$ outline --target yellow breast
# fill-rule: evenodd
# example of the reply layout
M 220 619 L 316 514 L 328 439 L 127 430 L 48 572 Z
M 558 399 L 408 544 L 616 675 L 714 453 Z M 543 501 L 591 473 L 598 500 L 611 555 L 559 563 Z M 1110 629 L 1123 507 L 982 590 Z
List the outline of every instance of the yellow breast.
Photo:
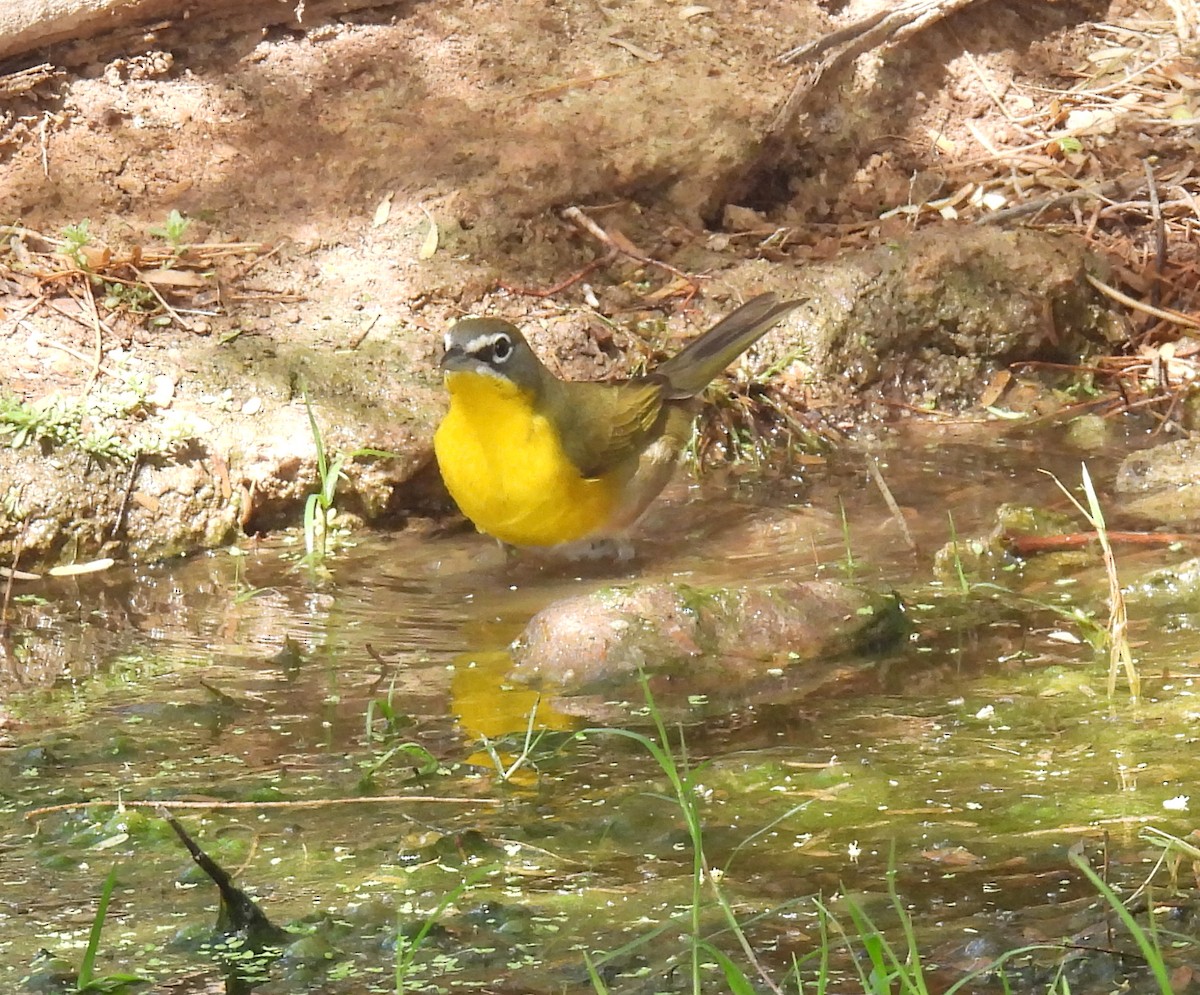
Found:
M 605 528 L 619 506 L 620 481 L 605 478 L 585 479 L 565 454 L 552 423 L 535 411 L 529 395 L 505 379 L 469 372 L 449 372 L 445 381 L 450 394 L 450 408 L 434 436 L 435 452 L 445 484 L 462 512 L 482 531 L 515 546 L 550 546 L 585 538 Z

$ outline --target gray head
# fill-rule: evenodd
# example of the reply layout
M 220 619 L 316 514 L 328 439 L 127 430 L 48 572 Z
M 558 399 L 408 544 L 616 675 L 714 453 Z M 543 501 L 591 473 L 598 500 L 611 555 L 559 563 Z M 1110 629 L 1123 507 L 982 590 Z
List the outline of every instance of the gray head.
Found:
M 466 318 L 455 323 L 444 336 L 445 352 L 440 363 L 445 373 L 468 372 L 507 380 L 524 389 L 535 393 L 539 392 L 544 377 L 549 375 L 517 328 L 509 322 L 494 318 Z

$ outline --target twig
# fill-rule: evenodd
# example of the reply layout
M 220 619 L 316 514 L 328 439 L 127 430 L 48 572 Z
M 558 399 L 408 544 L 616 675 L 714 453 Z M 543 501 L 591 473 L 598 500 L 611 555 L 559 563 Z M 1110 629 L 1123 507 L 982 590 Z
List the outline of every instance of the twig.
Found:
M 909 0 L 909 2 L 889 10 L 885 4 L 884 10 L 821 38 L 783 53 L 777 61 L 784 64 L 811 59 L 845 43 L 841 50 L 826 56 L 797 82 L 768 128 L 767 137 L 778 136 L 798 117 L 804 99 L 813 92 L 826 73 L 852 61 L 862 54 L 888 42 L 897 40 L 914 33 L 970 4 L 976 0 Z
M 1144 160 L 1143 164 L 1147 181 L 1152 218 L 1154 223 L 1155 245 L 1155 278 L 1150 289 L 1150 304 L 1156 307 L 1159 303 L 1160 290 L 1167 253 L 1165 229 L 1155 176 L 1149 161 Z
M 78 315 L 70 312 L 57 305 L 53 299 L 45 299 L 45 302 L 50 309 L 76 323 L 90 331 L 94 330 L 95 322 L 99 322 L 100 327 L 112 337 L 117 338 L 116 332 L 99 317 L 97 312 L 90 315 L 91 321 L 85 320 Z M 71 294 L 71 299 L 84 310 L 83 306 L 75 296 Z
M 606 40 L 610 44 L 620 47 L 636 57 L 646 62 L 653 63 L 659 62 L 663 57 L 661 53 L 651 52 L 634 43 L 622 38 L 610 36 Z
M 621 235 L 612 235 L 590 218 L 577 206 L 572 206 L 563 210 L 562 217 L 572 222 L 598 240 L 610 249 L 627 256 L 642 264 L 656 266 L 687 282 L 690 286 L 697 286 L 696 279 L 688 274 L 669 264 L 653 258 L 644 253 Z
M 872 31 L 885 19 L 891 16 L 885 8 L 858 21 L 829 33 L 814 41 L 797 46 L 778 56 L 777 62 L 784 65 L 811 59 L 845 42 L 852 41 Z
M 2 607 L 0 607 L 0 633 L 7 634 L 9 626 L 8 619 L 8 610 L 10 604 L 13 584 L 20 573 L 17 568 L 22 549 L 25 531 L 23 526 L 16 538 L 13 554 L 12 567 L 6 571 L 7 579 L 5 587 Z
M 167 301 L 152 282 L 145 280 L 141 272 L 136 267 L 132 267 L 135 274 L 142 285 L 146 286 L 168 314 L 184 331 L 193 332 L 192 328 Z
M 13 569 L 8 567 L 0 566 L 0 577 L 8 579 L 26 581 L 41 580 L 44 575 Z
M 241 254 L 245 252 L 262 252 L 266 254 L 259 258 L 266 258 L 273 254 L 289 241 L 286 237 L 277 245 L 267 242 L 234 242 L 188 243 L 185 249 L 185 256 L 197 251 L 207 257 L 222 255 Z M 171 258 L 173 253 L 161 253 L 161 259 Z
M 39 330 L 25 319 L 19 319 L 18 324 L 33 334 L 37 342 L 45 346 L 59 350 L 85 363 L 91 362 L 91 358 L 71 347 L 59 342 L 45 338 Z M 99 371 L 117 380 L 122 379 L 120 375 L 102 366 Z M 54 308 L 62 313 L 60 309 Z
M 346 347 L 351 350 L 357 349 L 379 321 L 382 315 L 376 313 L 371 318 L 360 331 L 355 334 L 347 343 Z
M 1005 545 L 1014 555 L 1021 556 L 1078 549 L 1098 541 L 1098 534 L 1094 531 L 1053 535 L 1027 535 L 1006 533 L 1003 538 Z M 1200 543 L 1200 535 L 1180 533 L 1116 532 L 1108 532 L 1108 539 L 1114 544 L 1145 546 L 1168 546 L 1176 544 L 1191 544 Z
M 1105 295 L 1133 309 L 1150 315 L 1165 321 L 1171 322 L 1195 329 L 1200 329 L 1200 321 L 1173 309 L 1154 307 L 1139 301 L 1104 283 L 1090 274 L 1085 274 L 1085 279 L 1096 289 Z
M 1019 129 L 1028 137 L 1031 133 L 1029 129 L 1010 112 L 1002 99 L 967 46 L 961 43 L 957 33 L 951 27 L 950 32 L 962 47 L 962 51 L 978 80 L 988 96 L 1001 114 L 1015 127 Z M 974 126 L 968 121 L 973 133 L 975 132 Z M 977 133 L 976 137 L 982 141 L 982 136 Z
M 103 341 L 102 324 L 99 314 L 92 285 L 90 280 L 84 279 L 84 285 L 95 337 L 94 344 L 93 367 L 88 379 L 88 388 L 95 384 L 100 375 L 103 358 Z
M 422 795 L 384 795 L 367 797 L 349 797 L 287 801 L 168 801 L 97 800 L 40 807 L 27 812 L 24 817 L 29 822 L 50 814 L 83 810 L 95 807 L 156 808 L 167 803 L 174 809 L 219 810 L 264 809 L 298 810 L 361 804 L 436 803 L 471 805 L 499 806 L 503 803 L 499 799 L 458 797 L 452 796 L 445 797 Z
M 117 515 L 109 536 L 109 540 L 115 540 L 122 526 L 140 467 L 141 452 L 134 452 L 130 470 Z
M 26 318 L 41 305 L 46 302 L 45 296 L 37 296 L 27 305 L 18 312 L 12 315 L 12 333 L 20 326 L 22 320 Z
M 364 644 L 365 650 L 374 661 L 379 664 L 380 670 L 379 676 L 372 684 L 370 688 L 370 695 L 377 693 L 391 672 L 391 666 L 373 646 L 370 642 Z
M 39 123 L 38 129 L 40 156 L 40 160 L 44 176 L 49 178 L 48 149 L 48 127 L 51 119 L 50 112 L 44 112 Z
M 906 544 L 912 551 L 916 552 L 918 547 L 908 527 L 902 510 L 895 499 L 879 468 L 877 460 L 869 456 L 866 462 L 868 470 L 880 492 L 887 507 L 893 518 L 897 523 Z
M 1100 200 L 1109 200 L 1114 193 L 1125 193 L 1121 180 L 1111 180 L 1105 184 L 1092 188 L 1084 187 L 1064 193 L 1052 193 L 1045 197 L 1039 197 L 977 217 L 974 224 L 1002 224 L 1027 215 L 1035 214 L 1079 200 L 1087 200 L 1094 197 Z M 997 158 L 1003 158 L 1001 153 Z
M 47 62 L 0 76 L 0 96 L 10 98 L 28 92 L 41 84 L 65 75 L 64 71 L 58 69 L 51 63 Z
M 615 249 L 611 249 L 603 256 L 592 261 L 580 270 L 552 287 L 542 290 L 502 283 L 496 285 L 505 290 L 525 296 L 544 298 L 554 295 L 581 280 L 593 271 L 609 263 L 616 258 L 619 253 Z
M 286 244 L 288 244 L 289 239 L 283 239 L 279 243 L 272 247 L 266 252 L 258 256 L 249 264 L 243 269 L 239 271 L 235 274 L 234 279 L 241 280 L 245 278 L 262 263 L 278 254 Z M 264 246 L 258 245 L 260 250 Z M 252 243 L 247 243 L 247 245 L 252 245 Z
M 1188 0 L 1167 0 L 1175 16 L 1177 37 L 1181 43 L 1186 43 L 1195 33 L 1200 32 L 1200 28 L 1196 26 L 1194 10 L 1189 12 L 1186 8 L 1190 5 Z M 1191 28 L 1189 32 L 1189 23 Z
M 609 81 L 640 70 L 645 67 L 639 65 L 635 65 L 618 71 L 583 77 L 579 77 L 515 95 L 507 99 L 507 102 L 513 103 L 542 97 L 557 96 L 563 93 L 595 83 Z

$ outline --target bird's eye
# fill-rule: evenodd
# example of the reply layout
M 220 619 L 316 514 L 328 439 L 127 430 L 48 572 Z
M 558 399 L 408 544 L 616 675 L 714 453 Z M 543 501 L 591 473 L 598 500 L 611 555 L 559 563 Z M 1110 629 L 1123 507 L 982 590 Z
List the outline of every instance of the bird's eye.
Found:
M 501 334 L 496 337 L 493 343 L 492 350 L 492 356 L 495 361 L 500 362 L 506 361 L 510 356 L 513 349 L 511 340 L 508 336 Z

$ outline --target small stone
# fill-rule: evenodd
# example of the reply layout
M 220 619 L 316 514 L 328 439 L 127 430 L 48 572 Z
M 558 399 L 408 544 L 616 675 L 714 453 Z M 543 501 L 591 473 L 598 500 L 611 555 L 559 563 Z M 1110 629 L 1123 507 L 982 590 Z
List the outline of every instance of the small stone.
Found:
M 752 209 L 727 203 L 723 212 L 723 226 L 727 231 L 742 232 L 751 231 L 765 226 L 767 222 L 764 215 Z
M 156 408 L 164 408 L 170 406 L 173 399 L 177 383 L 173 376 L 166 374 L 158 374 L 152 379 L 153 386 L 147 397 L 147 401 Z

